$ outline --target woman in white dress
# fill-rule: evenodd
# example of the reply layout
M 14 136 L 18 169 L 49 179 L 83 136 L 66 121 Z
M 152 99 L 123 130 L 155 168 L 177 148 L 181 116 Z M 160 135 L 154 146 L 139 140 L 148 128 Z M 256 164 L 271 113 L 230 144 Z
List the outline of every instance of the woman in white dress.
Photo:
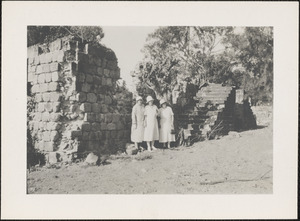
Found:
M 138 150 L 139 146 L 139 143 L 143 142 L 144 136 L 144 124 L 143 126 L 144 118 L 144 113 L 145 109 L 143 104 L 142 103 L 143 99 L 141 98 L 143 97 L 137 96 L 136 100 L 136 104 L 133 106 L 132 111 L 132 120 L 131 135 L 131 139 L 135 144 L 135 146 Z
M 145 128 L 144 133 L 144 141 L 148 142 L 147 143 L 147 147 L 148 151 L 156 150 L 156 148 L 154 146 L 154 141 L 159 139 L 159 135 L 157 118 L 158 114 L 158 108 L 153 103 L 154 99 L 150 96 L 148 96 L 147 99 L 147 104 L 149 104 L 145 107 L 144 118 L 144 124 Z
M 161 107 L 159 110 L 160 123 L 159 136 L 159 142 L 162 143 L 163 143 L 164 147 L 167 143 L 167 148 L 170 148 L 170 142 L 174 142 L 175 140 L 175 135 L 171 133 L 171 130 L 174 129 L 174 115 L 172 110 L 171 107 L 169 107 L 164 99 L 161 99 L 160 102 Z

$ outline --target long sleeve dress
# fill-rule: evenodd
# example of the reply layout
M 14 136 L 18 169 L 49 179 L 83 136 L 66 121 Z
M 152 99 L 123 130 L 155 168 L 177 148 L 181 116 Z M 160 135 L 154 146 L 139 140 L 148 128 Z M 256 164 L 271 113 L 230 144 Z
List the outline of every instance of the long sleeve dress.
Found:
M 145 110 L 144 114 L 146 117 L 146 126 L 144 132 L 144 141 L 151 141 L 158 140 L 159 138 L 158 123 L 157 121 L 158 109 L 155 105 L 151 106 L 147 105 L 145 108 Z
M 132 121 L 131 134 L 131 138 L 132 142 L 136 142 L 139 143 L 143 141 L 144 137 L 144 127 L 143 123 L 144 119 L 144 113 L 145 109 L 143 105 L 141 106 L 140 106 L 136 104 L 132 109 Z
M 159 142 L 163 143 L 167 142 L 171 142 L 175 141 L 175 135 L 173 134 L 171 134 L 171 125 L 173 124 L 172 120 L 173 112 L 171 108 L 167 106 L 166 108 L 160 108 L 159 111 L 160 121 L 159 138 Z

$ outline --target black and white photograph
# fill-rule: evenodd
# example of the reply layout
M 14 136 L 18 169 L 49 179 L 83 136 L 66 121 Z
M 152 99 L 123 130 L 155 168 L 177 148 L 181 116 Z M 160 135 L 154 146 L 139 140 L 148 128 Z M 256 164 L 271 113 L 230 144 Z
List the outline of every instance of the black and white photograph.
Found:
M 7 145 L 2 145 L 2 161 L 5 157 L 2 169 L 2 190 L 8 206 L 3 209 L 7 218 L 17 218 L 161 218 L 273 218 L 292 217 L 296 214 L 292 200 L 296 197 L 297 133 L 297 58 L 298 44 L 291 46 L 298 37 L 296 4 L 249 4 L 249 9 L 232 3 L 216 5 L 182 2 L 161 4 L 114 2 L 37 2 L 15 8 L 22 18 L 32 10 L 32 15 L 20 22 L 17 17 L 9 16 L 11 24 L 21 23 L 19 30 L 9 30 L 8 20 L 2 26 L 7 32 L 2 41 L 5 62 L 2 73 L 3 95 L 6 114 L 1 114 L 6 123 L 1 125 Z M 286 27 L 287 22 L 272 20 L 279 10 L 286 12 L 291 27 Z M 21 195 L 18 203 L 21 207 L 19 216 L 11 213 L 13 202 L 17 202 L 17 195 Z M 214 203 L 218 208 L 224 203 L 228 206 L 237 205 L 214 214 Z M 41 213 L 47 208 L 60 208 L 57 214 Z M 17 4 L 6 1 L 6 14 Z M 11 36 L 21 38 L 23 43 L 16 43 L 13 50 L 5 45 L 13 45 L 18 40 Z M 246 10 L 257 9 L 257 18 Z M 8 197 L 14 185 L 18 185 L 17 191 Z M 95 211 L 85 216 L 81 211 Z M 39 8 L 46 13 L 37 16 Z M 195 13 L 198 9 L 206 9 L 199 14 Z M 229 15 L 229 7 L 236 17 Z M 274 208 L 282 208 L 275 215 Z M 271 18 L 265 18 L 264 10 Z M 286 32 L 284 28 L 295 32 Z
M 184 26 L 140 27 L 62 26 L 27 26 L 28 57 L 28 88 L 27 183 L 27 194 L 34 194 L 170 194 L 259 193 L 268 194 L 272 193 L 273 155 L 272 146 L 273 104 L 273 27 L 216 27 Z M 144 43 L 141 49 L 137 47 L 137 42 Z M 120 44 L 121 40 L 126 40 L 126 45 Z M 141 52 L 141 60 L 136 59 Z

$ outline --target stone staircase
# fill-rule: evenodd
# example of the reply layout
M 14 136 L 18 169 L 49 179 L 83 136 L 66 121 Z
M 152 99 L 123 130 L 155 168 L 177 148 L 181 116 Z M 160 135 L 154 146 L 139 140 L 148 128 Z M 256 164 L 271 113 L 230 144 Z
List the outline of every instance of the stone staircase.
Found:
M 202 140 L 208 138 L 214 138 L 218 134 L 227 134 L 230 130 L 234 130 L 234 120 L 235 98 L 235 88 L 226 86 L 223 86 L 219 84 L 210 84 L 206 85 L 199 90 L 194 97 L 195 104 L 185 107 L 184 114 L 177 115 L 179 127 L 184 129 L 185 135 L 186 136 L 190 135 L 192 140 Z

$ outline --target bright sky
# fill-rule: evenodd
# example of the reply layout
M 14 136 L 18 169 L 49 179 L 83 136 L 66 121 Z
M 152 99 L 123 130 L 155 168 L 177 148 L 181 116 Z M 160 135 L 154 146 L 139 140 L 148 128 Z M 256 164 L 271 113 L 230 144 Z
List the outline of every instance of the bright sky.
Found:
M 101 43 L 110 48 L 115 52 L 118 59 L 118 64 L 121 70 L 121 78 L 126 81 L 127 86 L 130 91 L 134 91 L 134 86 L 132 81 L 132 77 L 130 76 L 130 72 L 134 70 L 139 61 L 142 59 L 142 55 L 141 51 L 146 41 L 148 34 L 153 32 L 157 27 L 129 27 L 131 26 L 125 27 L 116 27 L 118 26 L 110 27 L 105 27 L 104 25 L 103 29 L 105 35 L 101 42 Z

